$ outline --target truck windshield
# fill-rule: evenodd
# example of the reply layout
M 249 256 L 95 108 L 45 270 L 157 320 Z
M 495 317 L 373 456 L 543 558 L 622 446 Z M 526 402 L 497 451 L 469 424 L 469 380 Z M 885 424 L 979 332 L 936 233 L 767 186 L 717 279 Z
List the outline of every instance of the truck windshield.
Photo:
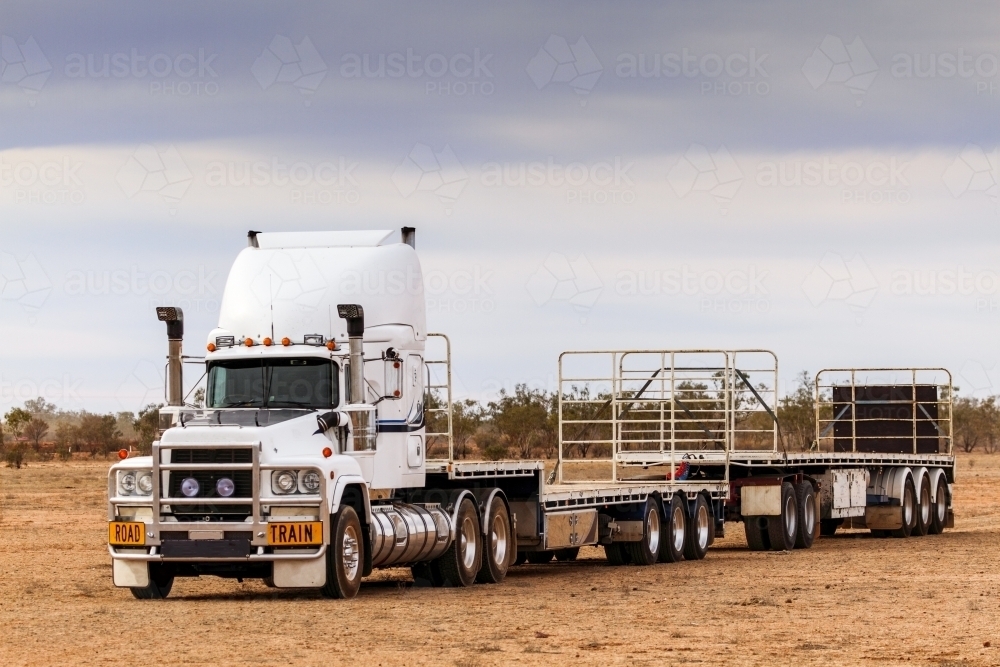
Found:
M 207 408 L 232 408 L 245 407 L 268 408 L 324 408 L 335 407 L 338 402 L 338 387 L 337 366 L 329 361 L 321 359 L 284 359 L 235 360 L 215 362 L 209 365 L 206 402 Z

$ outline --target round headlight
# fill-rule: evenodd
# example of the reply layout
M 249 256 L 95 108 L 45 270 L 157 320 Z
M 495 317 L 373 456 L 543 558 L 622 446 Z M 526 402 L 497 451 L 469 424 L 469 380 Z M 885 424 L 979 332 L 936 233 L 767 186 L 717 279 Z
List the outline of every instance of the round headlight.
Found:
M 235 484 L 232 479 L 225 477 L 218 479 L 216 486 L 216 490 L 219 496 L 225 497 L 229 497 L 233 495 L 235 491 Z
M 139 476 L 136 481 L 136 485 L 139 492 L 143 495 L 150 495 L 152 492 L 153 483 L 151 474 L 146 473 Z
M 120 483 L 121 489 L 127 494 L 131 494 L 135 492 L 136 486 L 136 476 L 134 472 L 128 472 L 121 476 Z
M 191 477 L 187 477 L 181 483 L 181 491 L 183 495 L 190 498 L 198 495 L 200 489 L 200 485 L 198 481 Z
M 306 471 L 302 478 L 302 485 L 305 490 L 311 493 L 317 491 L 320 486 L 320 477 L 318 473 L 314 471 Z
M 297 475 L 292 471 L 286 471 L 277 472 L 274 478 L 274 490 L 276 493 L 285 494 L 292 493 L 296 489 L 297 479 Z

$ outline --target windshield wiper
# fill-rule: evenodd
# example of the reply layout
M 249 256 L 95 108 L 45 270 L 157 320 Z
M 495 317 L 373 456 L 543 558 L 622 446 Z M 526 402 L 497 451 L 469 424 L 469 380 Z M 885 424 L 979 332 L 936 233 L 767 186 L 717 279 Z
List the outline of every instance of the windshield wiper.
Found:
M 267 405 L 268 408 L 279 407 L 298 407 L 306 409 L 318 409 L 306 402 L 286 401 L 269 401 Z
M 222 408 L 245 407 L 253 407 L 256 401 L 250 400 L 246 401 L 236 402 L 227 403 L 221 406 Z

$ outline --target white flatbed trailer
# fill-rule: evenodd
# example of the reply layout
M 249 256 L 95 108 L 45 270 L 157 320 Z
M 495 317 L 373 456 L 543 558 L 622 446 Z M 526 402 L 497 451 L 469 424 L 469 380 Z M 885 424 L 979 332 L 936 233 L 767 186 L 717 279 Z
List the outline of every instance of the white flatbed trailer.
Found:
M 751 549 L 808 548 L 820 534 L 832 534 L 843 523 L 882 535 L 908 536 L 939 532 L 953 524 L 950 493 L 956 470 L 951 438 L 951 376 L 943 369 L 852 369 L 823 371 L 816 376 L 816 437 L 811 451 L 785 451 L 773 400 L 778 395 L 776 357 L 766 350 L 635 350 L 565 353 L 560 360 L 559 456 L 554 470 L 546 475 L 544 461 L 498 462 L 451 460 L 428 463 L 428 484 L 501 486 L 515 513 L 518 561 L 546 562 L 554 556 L 568 558 L 581 546 L 604 544 L 613 563 L 652 561 L 652 554 L 668 543 L 677 547 L 658 559 L 700 558 L 728 521 L 744 522 Z M 921 400 L 915 390 L 898 400 L 866 401 L 896 412 L 865 420 L 857 414 L 870 380 L 896 383 L 874 387 L 934 387 L 932 404 Z M 831 418 L 828 377 L 847 373 L 851 401 L 838 406 L 839 418 Z M 563 364 L 574 357 L 599 358 L 598 367 L 611 362 L 612 373 L 573 375 Z M 834 426 L 850 428 L 851 451 L 822 451 Z M 855 451 L 885 442 L 899 449 L 929 445 L 941 452 Z M 568 473 L 571 466 L 604 467 L 604 478 Z M 898 435 L 858 436 L 860 424 L 890 429 Z M 768 441 L 769 449 L 743 449 L 748 441 Z M 590 437 L 569 437 L 573 426 L 591 430 Z M 587 444 L 583 457 L 573 455 L 572 447 Z M 513 476 L 530 483 L 505 484 Z M 603 456 L 585 456 L 603 446 Z M 670 516 L 679 505 L 684 516 Z M 580 406 L 590 407 L 590 414 L 580 414 Z M 934 437 L 919 436 L 930 428 Z

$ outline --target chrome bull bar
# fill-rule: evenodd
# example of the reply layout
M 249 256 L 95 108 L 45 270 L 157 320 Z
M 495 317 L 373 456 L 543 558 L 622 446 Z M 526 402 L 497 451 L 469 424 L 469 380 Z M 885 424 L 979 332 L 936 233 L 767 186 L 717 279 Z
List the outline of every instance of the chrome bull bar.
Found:
M 108 546 L 109 554 L 115 559 L 139 561 L 186 562 L 241 562 L 315 559 L 325 554 L 330 536 L 330 517 L 326 505 L 328 481 L 320 468 L 310 465 L 288 464 L 265 464 L 260 461 L 261 443 L 217 443 L 203 444 L 154 442 L 152 446 L 152 491 L 150 496 L 117 496 L 117 471 L 110 471 L 108 481 L 108 521 L 117 520 L 119 506 L 146 507 L 152 504 L 152 517 L 147 524 L 143 517 L 134 519 L 145 524 L 145 542 L 143 546 Z M 263 514 L 263 506 L 270 508 L 286 506 L 315 507 L 318 518 L 322 523 L 322 544 L 317 547 L 295 547 L 295 553 L 274 552 L 266 553 L 268 520 Z M 235 498 L 213 497 L 164 497 L 163 489 L 168 474 L 173 471 L 241 471 L 251 470 L 251 496 Z M 166 531 L 179 532 L 205 530 L 251 533 L 251 554 L 235 557 L 165 556 L 159 552 L 163 544 L 162 534 Z M 319 473 L 320 487 L 316 494 L 297 493 L 284 496 L 262 497 L 262 471 L 296 469 Z M 163 521 L 163 506 L 204 505 L 251 505 L 251 514 L 245 521 Z M 228 449 L 251 450 L 251 463 L 162 463 L 162 451 L 171 449 L 210 450 Z M 281 521 L 294 521 L 293 516 Z M 305 554 L 301 549 L 312 549 Z

